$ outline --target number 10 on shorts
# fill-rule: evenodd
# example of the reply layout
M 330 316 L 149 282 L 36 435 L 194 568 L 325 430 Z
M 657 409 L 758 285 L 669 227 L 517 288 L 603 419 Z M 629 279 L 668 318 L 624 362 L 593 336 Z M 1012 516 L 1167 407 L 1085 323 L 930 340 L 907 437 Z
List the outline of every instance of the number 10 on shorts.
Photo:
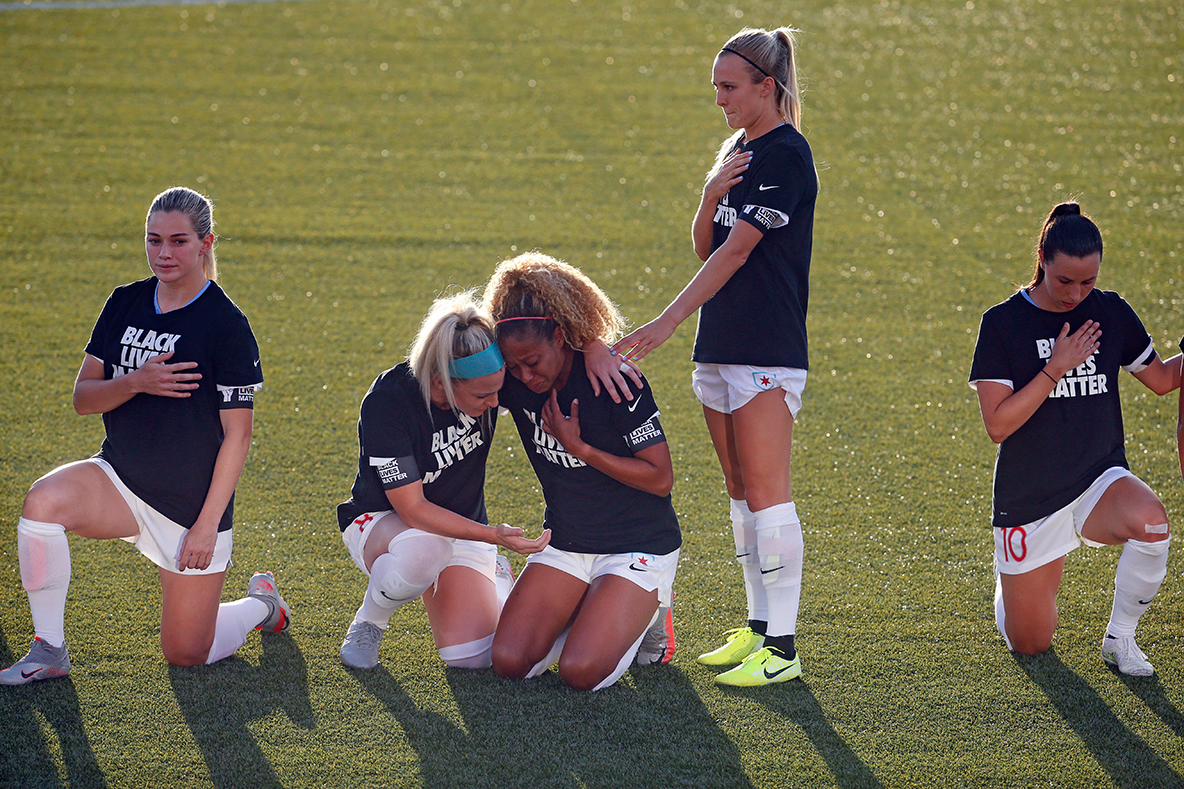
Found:
M 1003 553 L 1005 561 L 1023 561 L 1027 554 L 1026 539 L 1026 530 L 1021 526 L 1003 528 Z

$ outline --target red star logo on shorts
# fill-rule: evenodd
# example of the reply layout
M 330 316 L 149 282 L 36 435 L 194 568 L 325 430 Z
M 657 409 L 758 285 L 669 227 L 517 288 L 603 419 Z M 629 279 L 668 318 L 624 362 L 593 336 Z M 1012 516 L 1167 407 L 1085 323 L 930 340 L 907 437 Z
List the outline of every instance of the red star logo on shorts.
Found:
M 762 376 L 760 380 L 760 385 L 763 387 L 767 387 L 771 385 L 771 380 L 766 376 Z

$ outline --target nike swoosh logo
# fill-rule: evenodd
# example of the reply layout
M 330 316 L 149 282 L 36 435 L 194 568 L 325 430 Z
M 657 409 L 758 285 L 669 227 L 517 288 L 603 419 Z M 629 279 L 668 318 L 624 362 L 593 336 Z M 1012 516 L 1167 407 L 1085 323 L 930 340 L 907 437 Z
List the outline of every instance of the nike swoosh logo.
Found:
M 25 672 L 24 670 L 20 671 L 22 678 L 28 679 L 44 669 L 40 668 L 34 670 L 30 672 Z
M 632 413 L 636 408 L 640 402 L 640 398 L 635 398 L 632 402 L 628 407 L 628 411 Z
M 767 185 L 758 185 L 758 191 L 765 191 L 774 189 L 779 188 L 779 185 L 765 186 Z
M 255 360 L 253 365 L 257 367 L 260 366 L 260 360 Z
M 745 552 L 747 553 L 740 554 L 736 554 L 736 558 L 742 558 L 751 555 L 751 552 Z
M 1154 598 L 1145 601 L 1143 600 L 1138 600 L 1138 604 L 1147 605 L 1151 603 Z
M 760 571 L 762 575 L 772 573 L 784 568 L 784 565 L 768 570 L 762 568 Z
M 629 564 L 629 569 L 641 572 L 648 572 L 648 568 L 643 566 L 644 567 L 639 567 L 634 563 Z
M 385 598 L 394 602 L 399 602 L 396 599 L 391 597 L 384 592 L 385 591 L 380 590 L 380 595 Z
M 792 664 L 784 667 L 776 671 L 771 673 L 766 669 L 762 669 L 764 675 L 766 679 L 772 679 L 787 671 L 792 668 Z

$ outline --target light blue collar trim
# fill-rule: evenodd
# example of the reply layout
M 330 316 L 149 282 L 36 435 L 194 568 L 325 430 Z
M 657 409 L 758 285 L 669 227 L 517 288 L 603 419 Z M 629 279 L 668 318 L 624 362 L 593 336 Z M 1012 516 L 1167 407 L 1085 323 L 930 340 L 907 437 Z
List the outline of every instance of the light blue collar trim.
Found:
M 209 287 L 212 281 L 207 280 L 206 285 L 188 302 L 181 307 L 187 307 L 203 295 Z M 162 314 L 159 304 L 158 297 L 158 293 L 160 284 L 159 281 L 154 293 L 154 307 L 156 315 Z

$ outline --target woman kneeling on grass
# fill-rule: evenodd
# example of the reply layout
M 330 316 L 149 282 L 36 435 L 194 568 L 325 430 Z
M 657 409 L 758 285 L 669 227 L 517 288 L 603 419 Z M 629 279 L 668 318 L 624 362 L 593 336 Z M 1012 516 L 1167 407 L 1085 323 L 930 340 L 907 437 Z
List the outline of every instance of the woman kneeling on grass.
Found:
M 1091 547 L 1124 544 L 1117 568 L 1112 613 L 1101 643 L 1102 659 L 1125 675 L 1148 676 L 1154 669 L 1135 641 L 1135 628 L 1165 578 L 1170 538 L 1166 509 L 1151 489 L 1128 470 L 1118 388 L 1119 369 L 1125 369 L 1157 395 L 1173 391 L 1180 385 L 1181 355 L 1162 361 L 1137 314 L 1117 293 L 1095 289 L 1103 252 L 1102 234 L 1076 203 L 1063 203 L 1053 208 L 1042 229 L 1032 283 L 983 315 L 970 374 L 970 385 L 976 389 L 987 433 L 999 446 L 995 469 L 993 500 L 996 584 L 996 625 L 1010 649 L 1023 654 L 1042 653 L 1050 648 L 1057 621 L 1056 599 L 1066 556 L 1082 542 Z
M 609 341 L 619 333 L 623 318 L 601 290 L 576 268 L 540 253 L 528 253 L 499 265 L 486 289 L 485 302 L 497 324 L 497 339 L 509 373 L 500 400 L 511 412 L 547 502 L 544 526 L 552 531 L 551 545 L 531 557 L 506 602 L 493 643 L 493 670 L 509 678 L 537 677 L 558 660 L 561 679 L 577 690 L 597 690 L 613 684 L 631 664 L 650 625 L 662 626 L 658 605 L 669 607 L 681 538 L 670 495 L 673 479 L 671 458 L 651 390 L 642 378 L 630 402 L 614 402 L 607 394 L 595 395 L 585 375 L 585 358 L 575 350 L 597 340 Z
M 551 535 L 545 531 L 538 539 L 527 539 L 521 529 L 504 524 L 489 527 L 483 491 L 486 463 L 494 431 L 504 368 L 490 319 L 473 301 L 469 292 L 436 301 L 422 323 L 408 360 L 379 375 L 360 406 L 358 472 L 349 499 L 337 509 L 343 539 L 356 566 L 369 576 L 368 589 L 339 651 L 344 664 L 355 669 L 378 666 L 380 641 L 395 610 L 422 595 L 439 656 L 452 668 L 487 668 L 501 602 L 509 590 L 509 564 L 496 552 L 499 545 L 526 555 L 545 548 Z M 498 593 L 497 575 L 504 577 L 504 592 Z
M 270 573 L 255 573 L 248 585 L 248 596 L 232 603 L 219 604 L 231 555 L 233 495 L 250 447 L 254 393 L 263 386 L 258 347 L 246 317 L 216 284 L 212 205 L 202 194 L 177 186 L 155 197 L 146 218 L 146 251 L 152 277 L 117 288 L 108 299 L 93 330 L 72 396 L 78 414 L 102 413 L 107 435 L 97 456 L 60 467 L 35 482 L 27 494 L 16 532 L 22 582 L 28 595 L 36 637 L 28 654 L 0 675 L 0 684 L 17 685 L 69 674 L 70 662 L 64 636 L 64 612 L 71 571 L 67 532 L 91 539 L 125 539 L 158 565 L 162 596 L 160 639 L 165 658 L 173 665 L 188 666 L 219 661 L 240 648 L 253 628 L 276 632 L 287 629 L 291 614 Z

